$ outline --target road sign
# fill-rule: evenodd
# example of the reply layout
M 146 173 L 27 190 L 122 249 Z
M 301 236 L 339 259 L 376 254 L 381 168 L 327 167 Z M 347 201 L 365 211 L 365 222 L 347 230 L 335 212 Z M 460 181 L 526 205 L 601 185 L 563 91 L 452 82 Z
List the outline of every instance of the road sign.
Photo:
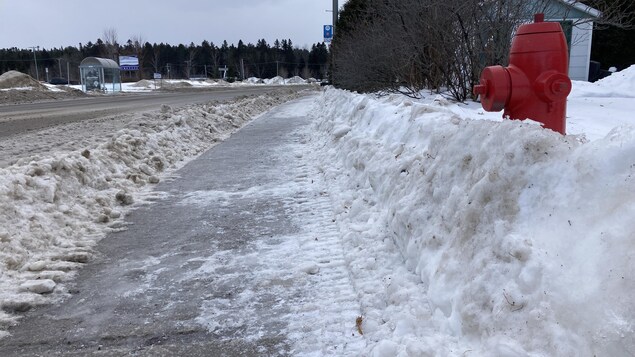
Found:
M 161 73 L 154 73 L 154 79 L 161 79 L 162 77 Z
M 333 36 L 333 26 L 329 25 L 324 25 L 324 38 L 325 42 L 329 42 L 332 40 Z

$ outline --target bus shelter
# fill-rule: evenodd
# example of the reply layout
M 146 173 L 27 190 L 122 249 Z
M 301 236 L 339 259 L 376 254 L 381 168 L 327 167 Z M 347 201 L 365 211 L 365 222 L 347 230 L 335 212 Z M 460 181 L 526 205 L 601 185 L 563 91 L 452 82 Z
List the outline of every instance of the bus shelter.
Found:
M 82 89 L 85 92 L 92 91 L 113 92 L 117 92 L 121 91 L 121 77 L 119 65 L 114 60 L 95 57 L 87 57 L 79 64 Z

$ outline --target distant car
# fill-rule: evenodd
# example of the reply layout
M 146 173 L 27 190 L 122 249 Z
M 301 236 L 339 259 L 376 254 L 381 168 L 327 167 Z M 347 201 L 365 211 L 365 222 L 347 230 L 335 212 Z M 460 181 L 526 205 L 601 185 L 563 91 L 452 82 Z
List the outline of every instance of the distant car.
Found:
M 52 78 L 49 82 L 50 84 L 55 85 L 64 85 L 68 84 L 68 83 L 67 79 L 63 78 L 55 77 L 57 78 Z

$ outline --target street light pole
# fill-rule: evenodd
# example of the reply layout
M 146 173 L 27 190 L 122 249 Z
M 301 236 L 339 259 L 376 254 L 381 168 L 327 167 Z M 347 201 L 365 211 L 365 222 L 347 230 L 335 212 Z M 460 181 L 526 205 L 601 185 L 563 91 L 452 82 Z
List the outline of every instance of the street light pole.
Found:
M 333 36 L 335 33 L 335 29 L 336 23 L 338 19 L 338 11 L 339 9 L 338 0 L 333 0 L 333 20 L 332 24 Z
M 34 56 L 35 68 L 36 74 L 36 78 L 39 83 L 39 75 L 37 63 L 36 52 L 36 47 L 38 51 L 40 47 L 38 46 L 31 46 L 33 47 L 29 47 L 33 50 Z

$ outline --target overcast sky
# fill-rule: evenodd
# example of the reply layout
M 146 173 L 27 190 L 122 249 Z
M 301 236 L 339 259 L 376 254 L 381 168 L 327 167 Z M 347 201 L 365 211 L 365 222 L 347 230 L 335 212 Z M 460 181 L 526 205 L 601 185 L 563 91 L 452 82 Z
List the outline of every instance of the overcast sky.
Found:
M 276 39 L 291 39 L 295 47 L 310 46 L 315 43 L 323 41 L 323 25 L 332 23 L 332 13 L 325 11 L 331 9 L 333 0 L 126 0 L 0 0 L 0 48 L 40 46 L 47 49 L 79 45 L 102 38 L 105 30 L 112 27 L 116 29 L 119 44 L 123 44 L 133 36 L 138 36 L 150 43 L 188 44 L 192 42 L 199 44 L 205 39 L 220 46 L 223 40 L 236 44 L 241 39 L 246 43 L 255 43 L 263 37 L 270 45 Z M 339 0 L 340 8 L 347 0 Z

